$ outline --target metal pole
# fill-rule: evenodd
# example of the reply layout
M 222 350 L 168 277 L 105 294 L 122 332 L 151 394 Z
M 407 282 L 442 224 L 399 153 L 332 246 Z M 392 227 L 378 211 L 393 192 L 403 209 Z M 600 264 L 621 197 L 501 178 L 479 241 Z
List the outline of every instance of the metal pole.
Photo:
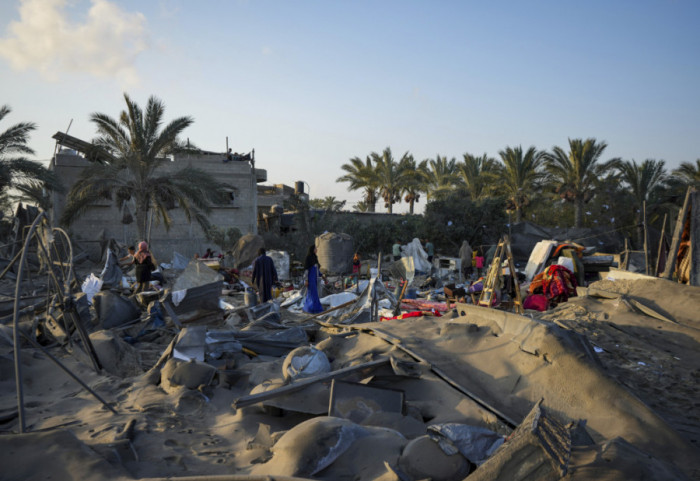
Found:
M 18 409 L 20 428 L 20 433 L 24 433 L 26 428 L 24 412 L 21 360 L 21 346 L 19 338 L 19 329 L 18 325 L 19 319 L 19 303 L 21 295 L 21 287 L 29 242 L 37 229 L 39 222 L 47 215 L 43 210 L 36 218 L 32 224 L 21 252 L 21 257 L 18 270 L 15 291 L 15 296 L 13 322 L 13 341 L 16 385 Z
M 72 378 L 77 382 L 87 391 L 91 394 L 113 413 L 118 414 L 119 413 L 100 396 L 79 378 L 55 357 L 33 339 L 22 332 L 22 336 L 29 341 L 32 346 L 40 350 L 62 369 Z
M 643 218 L 644 240 L 644 245 L 645 267 L 645 274 L 649 276 L 650 270 L 648 250 L 648 232 L 647 227 L 646 204 L 646 200 L 643 203 Z

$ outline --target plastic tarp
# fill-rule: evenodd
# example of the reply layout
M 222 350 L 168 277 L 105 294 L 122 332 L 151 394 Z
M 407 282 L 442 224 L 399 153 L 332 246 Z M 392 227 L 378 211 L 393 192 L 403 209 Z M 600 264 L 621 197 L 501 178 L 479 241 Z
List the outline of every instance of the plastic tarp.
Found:
M 452 455 L 460 453 L 471 462 L 479 465 L 485 462 L 505 441 L 504 437 L 486 428 L 455 423 L 434 424 L 427 428 L 429 436 L 440 445 L 441 449 L 448 455 Z
M 285 355 L 296 348 L 308 343 L 308 337 L 305 330 L 297 326 L 280 329 L 271 332 L 267 330 L 263 331 L 255 331 L 249 330 L 236 332 L 236 338 L 243 346 L 259 354 L 279 357 Z
M 171 264 L 172 269 L 181 270 L 185 270 L 190 260 L 185 257 L 185 256 L 177 252 L 173 252 L 173 258 Z
M 318 236 L 315 240 L 315 245 L 317 249 L 317 254 L 322 272 L 333 274 L 345 274 L 351 272 L 351 265 L 354 249 L 354 244 L 353 239 L 349 234 L 328 232 Z
M 397 303 L 395 296 L 387 289 L 378 277 L 374 277 L 370 281 L 366 288 L 353 304 L 344 309 L 339 309 L 328 314 L 329 318 L 334 318 L 338 323 L 345 324 L 364 323 L 372 321 L 371 316 L 371 307 L 373 302 L 377 302 L 378 306 L 393 309 Z
M 236 338 L 235 332 L 230 330 L 207 330 L 207 326 L 192 326 L 182 330 L 179 335 L 173 350 L 173 357 L 180 360 L 187 361 L 193 360 L 203 362 L 208 359 L 217 359 L 222 356 L 224 352 L 241 352 L 242 348 L 241 344 Z
M 321 298 L 320 302 L 324 305 L 330 306 L 332 308 L 351 301 L 355 300 L 358 296 L 351 292 L 341 292 L 343 293 L 334 294 Z
M 285 281 L 290 279 L 290 257 L 288 252 L 284 251 L 270 250 L 272 251 L 267 251 L 267 255 L 272 259 L 276 269 L 279 280 Z
M 215 271 L 201 262 L 191 260 L 185 269 L 175 281 L 172 288 L 173 291 L 177 291 L 197 287 L 216 282 L 220 282 L 223 283 L 223 277 Z
M 122 280 L 123 274 L 121 269 L 119 266 L 119 260 L 111 249 L 107 249 L 107 253 L 105 265 L 100 275 L 103 287 L 110 288 L 117 288 L 122 286 Z
M 418 238 L 414 238 L 412 242 L 401 248 L 404 257 L 413 257 L 413 260 L 415 271 L 424 272 L 430 272 L 432 265 L 428 260 L 427 254 L 423 249 L 420 241 Z
M 108 329 L 120 326 L 136 319 L 140 317 L 140 310 L 133 300 L 110 291 L 101 291 L 94 295 L 92 302 L 96 312 L 99 325 L 104 329 Z
M 264 240 L 261 236 L 253 234 L 246 234 L 239 239 L 232 252 L 232 255 L 234 259 L 234 267 L 240 270 L 252 265 L 257 255 L 260 248 L 264 247 Z
M 415 263 L 413 257 L 402 257 L 400 260 L 393 263 L 390 268 L 390 274 L 394 279 L 401 280 L 406 280 L 410 286 L 415 276 Z

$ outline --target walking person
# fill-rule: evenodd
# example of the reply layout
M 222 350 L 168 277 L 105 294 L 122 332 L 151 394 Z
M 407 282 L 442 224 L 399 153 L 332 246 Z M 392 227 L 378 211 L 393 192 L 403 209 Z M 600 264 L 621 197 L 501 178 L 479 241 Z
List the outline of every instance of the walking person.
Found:
M 304 265 L 305 273 L 305 285 L 307 290 L 303 308 L 305 312 L 313 314 L 321 312 L 324 310 L 319 298 L 318 290 L 319 262 L 316 253 L 316 249 L 315 245 L 311 245 L 307 254 Z
M 272 299 L 272 285 L 278 281 L 276 269 L 274 265 L 274 261 L 268 256 L 267 257 L 265 248 L 260 248 L 258 252 L 259 256 L 255 259 L 252 278 L 252 282 L 256 285 L 261 304 L 269 300 Z
M 133 257 L 133 263 L 135 266 L 135 274 L 137 285 L 136 294 L 144 291 L 149 290 L 149 284 L 151 280 L 151 273 L 155 268 L 155 262 L 146 242 L 143 241 L 138 244 L 138 250 Z

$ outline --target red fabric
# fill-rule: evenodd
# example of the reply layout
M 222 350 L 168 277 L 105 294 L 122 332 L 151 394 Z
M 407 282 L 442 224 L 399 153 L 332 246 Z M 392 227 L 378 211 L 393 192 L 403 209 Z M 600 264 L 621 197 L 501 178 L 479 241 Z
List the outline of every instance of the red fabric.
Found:
M 577 282 L 573 273 L 565 267 L 560 265 L 551 265 L 544 271 L 543 282 L 543 294 L 549 299 L 559 298 L 562 301 L 567 301 L 569 297 L 576 296 L 576 290 Z
M 410 318 L 426 316 L 441 317 L 441 314 L 437 311 L 413 311 L 409 312 L 403 313 L 401 315 L 392 317 L 381 317 L 380 320 L 382 321 L 400 319 L 398 320 Z
M 542 312 L 547 310 L 548 300 L 546 296 L 541 294 L 534 294 L 529 296 L 524 300 L 523 304 L 523 308 L 525 309 L 541 311 Z

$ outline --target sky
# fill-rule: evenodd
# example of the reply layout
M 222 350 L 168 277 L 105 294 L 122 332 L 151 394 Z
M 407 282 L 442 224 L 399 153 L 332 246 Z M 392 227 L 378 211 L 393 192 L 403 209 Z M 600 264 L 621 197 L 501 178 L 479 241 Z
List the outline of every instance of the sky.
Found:
M 29 141 L 37 160 L 49 161 L 56 145 L 51 136 L 70 127 L 69 134 L 88 141 L 96 136 L 90 115 L 98 111 L 116 118 L 124 108 L 123 92 L 144 107 L 151 94 L 165 102 L 165 121 L 188 115 L 196 120 L 183 135 L 204 150 L 225 152 L 226 138 L 235 152 L 255 151 L 256 167 L 266 169 L 269 183 L 307 182 L 311 198 L 334 196 L 352 207 L 363 195 L 336 181 L 345 162 L 390 147 L 396 159 L 409 152 L 419 161 L 440 155 L 461 160 L 464 153 L 495 156 L 508 146 L 567 149 L 569 138 L 594 138 L 608 144 L 602 160 L 615 157 L 640 162 L 648 158 L 666 161 L 668 169 L 700 158 L 700 3 L 696 0 L 527 0 L 429 0 L 203 0 L 2 0 L 0 8 L 0 103 L 14 110 L 0 124 L 0 130 L 23 120 L 38 124 Z M 393 210 L 403 212 L 408 208 L 404 202 Z

